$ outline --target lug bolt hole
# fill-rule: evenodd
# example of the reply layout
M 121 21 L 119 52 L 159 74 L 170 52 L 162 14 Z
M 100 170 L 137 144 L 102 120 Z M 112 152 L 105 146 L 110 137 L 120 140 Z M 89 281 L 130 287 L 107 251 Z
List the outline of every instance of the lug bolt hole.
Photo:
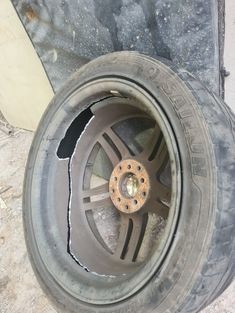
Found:
M 125 205 L 125 209 L 128 210 L 129 208 L 129 206 L 127 205 Z
M 121 202 L 121 199 L 119 198 L 116 199 L 118 200 L 116 201 Z
M 131 169 L 131 165 L 128 165 L 127 168 L 130 169 Z
M 112 189 L 112 192 L 115 193 L 115 191 L 116 190 Z
M 145 179 L 144 181 L 144 178 L 141 178 L 140 181 L 142 183 L 144 183 Z
M 142 195 L 144 197 L 146 197 L 146 192 L 143 192 Z
M 138 166 L 137 169 L 139 172 L 141 170 L 141 166 Z
M 119 170 L 122 170 L 122 166 L 119 166 Z
M 135 200 L 133 201 L 136 206 L 138 203 L 138 202 L 139 201 Z
M 117 177 L 114 177 L 114 180 L 117 181 Z

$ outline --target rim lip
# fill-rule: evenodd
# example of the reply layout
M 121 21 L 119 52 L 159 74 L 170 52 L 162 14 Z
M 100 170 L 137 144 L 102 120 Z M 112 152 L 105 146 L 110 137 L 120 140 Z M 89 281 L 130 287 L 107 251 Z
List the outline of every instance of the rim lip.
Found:
M 164 112 L 161 103 L 156 99 L 137 82 L 133 84 L 128 78 L 114 76 L 107 78 L 93 79 L 82 86 L 76 88 L 64 101 L 62 105 L 64 107 L 68 105 L 71 107 L 79 104 L 79 101 L 76 99 L 78 92 L 81 99 L 81 92 L 83 92 L 85 97 L 84 98 L 87 103 L 89 96 L 89 92 L 86 90 L 91 90 L 91 95 L 94 96 L 94 90 L 96 95 L 101 94 L 102 87 L 103 89 L 102 93 L 107 93 L 107 90 L 117 89 L 118 91 L 117 85 L 123 89 L 121 94 L 129 94 L 133 99 L 133 89 L 148 101 L 149 105 L 148 108 L 158 123 L 164 135 L 164 138 L 167 144 L 171 162 L 174 167 L 175 174 L 171 177 L 175 177 L 176 186 L 177 191 L 172 193 L 172 201 L 175 205 L 175 210 L 170 209 L 169 216 L 172 221 L 169 224 L 169 218 L 166 227 L 167 239 L 162 250 L 160 258 L 156 260 L 156 250 L 151 257 L 141 268 L 139 272 L 143 272 L 143 269 L 150 263 L 154 263 L 147 275 L 145 273 L 142 280 L 138 281 L 135 288 L 131 288 L 131 291 L 123 297 L 115 298 L 111 300 L 110 298 L 106 301 L 97 299 L 93 300 L 80 297 L 70 288 L 67 288 L 57 273 L 57 277 L 50 269 L 50 265 L 45 258 L 43 259 L 42 253 L 34 234 L 33 235 L 37 251 L 46 270 L 61 287 L 68 293 L 83 302 L 93 304 L 107 305 L 119 302 L 134 295 L 137 292 L 142 289 L 158 270 L 168 254 L 176 228 L 178 220 L 180 203 L 181 201 L 181 190 L 182 182 L 181 167 L 180 152 L 177 146 L 177 141 L 174 135 L 171 125 Z M 76 116 L 80 114 L 92 104 L 91 100 L 87 105 L 83 105 L 82 109 L 78 111 Z M 48 129 L 53 126 L 49 125 L 44 132 L 43 137 L 48 130 Z M 108 88 L 109 84 L 111 86 L 114 84 L 116 88 Z M 61 107 L 53 113 L 55 116 Z M 32 224 L 34 224 L 32 215 L 30 216 Z M 34 162 L 37 163 L 37 155 Z M 158 246 L 157 251 L 161 250 Z M 41 143 L 40 141 L 39 146 L 40 148 Z M 160 246 L 162 246 L 163 239 Z M 68 123 L 66 129 L 68 128 Z

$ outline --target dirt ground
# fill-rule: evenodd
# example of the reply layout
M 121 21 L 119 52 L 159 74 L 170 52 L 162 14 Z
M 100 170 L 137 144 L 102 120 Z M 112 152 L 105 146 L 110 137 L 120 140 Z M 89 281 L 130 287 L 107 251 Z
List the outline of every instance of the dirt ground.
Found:
M 22 223 L 22 208 L 21 204 L 22 200 L 22 189 L 25 164 L 33 134 L 25 131 L 17 130 L 12 135 L 8 135 L 2 131 L 0 126 L 0 171 L 1 175 L 0 188 L 0 313 L 20 312 L 33 313 L 50 313 L 55 312 L 48 303 L 46 298 L 42 293 L 35 279 L 28 260 L 23 234 Z

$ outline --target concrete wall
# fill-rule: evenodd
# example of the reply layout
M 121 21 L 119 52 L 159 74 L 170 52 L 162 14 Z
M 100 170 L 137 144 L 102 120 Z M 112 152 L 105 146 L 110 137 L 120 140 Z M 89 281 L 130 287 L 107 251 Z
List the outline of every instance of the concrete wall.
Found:
M 16 12 L 12 5 L 10 0 L 0 0 L 0 109 L 9 123 L 15 126 L 27 129 L 34 130 L 38 124 L 38 122 L 47 105 L 53 96 L 53 91 L 37 54 L 23 26 L 22 25 Z

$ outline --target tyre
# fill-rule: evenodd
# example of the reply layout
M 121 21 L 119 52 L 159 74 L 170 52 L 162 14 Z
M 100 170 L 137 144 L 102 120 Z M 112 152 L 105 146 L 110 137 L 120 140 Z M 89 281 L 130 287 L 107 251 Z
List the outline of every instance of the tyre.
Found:
M 222 292 L 232 280 L 234 272 L 235 176 L 234 117 L 222 100 L 217 98 L 189 73 L 162 59 L 156 60 L 134 52 L 119 52 L 98 58 L 84 66 L 68 80 L 51 102 L 39 125 L 29 155 L 24 182 L 23 216 L 26 242 L 32 266 L 42 287 L 57 308 L 63 312 L 100 313 L 140 313 L 144 312 L 173 313 L 199 312 Z

